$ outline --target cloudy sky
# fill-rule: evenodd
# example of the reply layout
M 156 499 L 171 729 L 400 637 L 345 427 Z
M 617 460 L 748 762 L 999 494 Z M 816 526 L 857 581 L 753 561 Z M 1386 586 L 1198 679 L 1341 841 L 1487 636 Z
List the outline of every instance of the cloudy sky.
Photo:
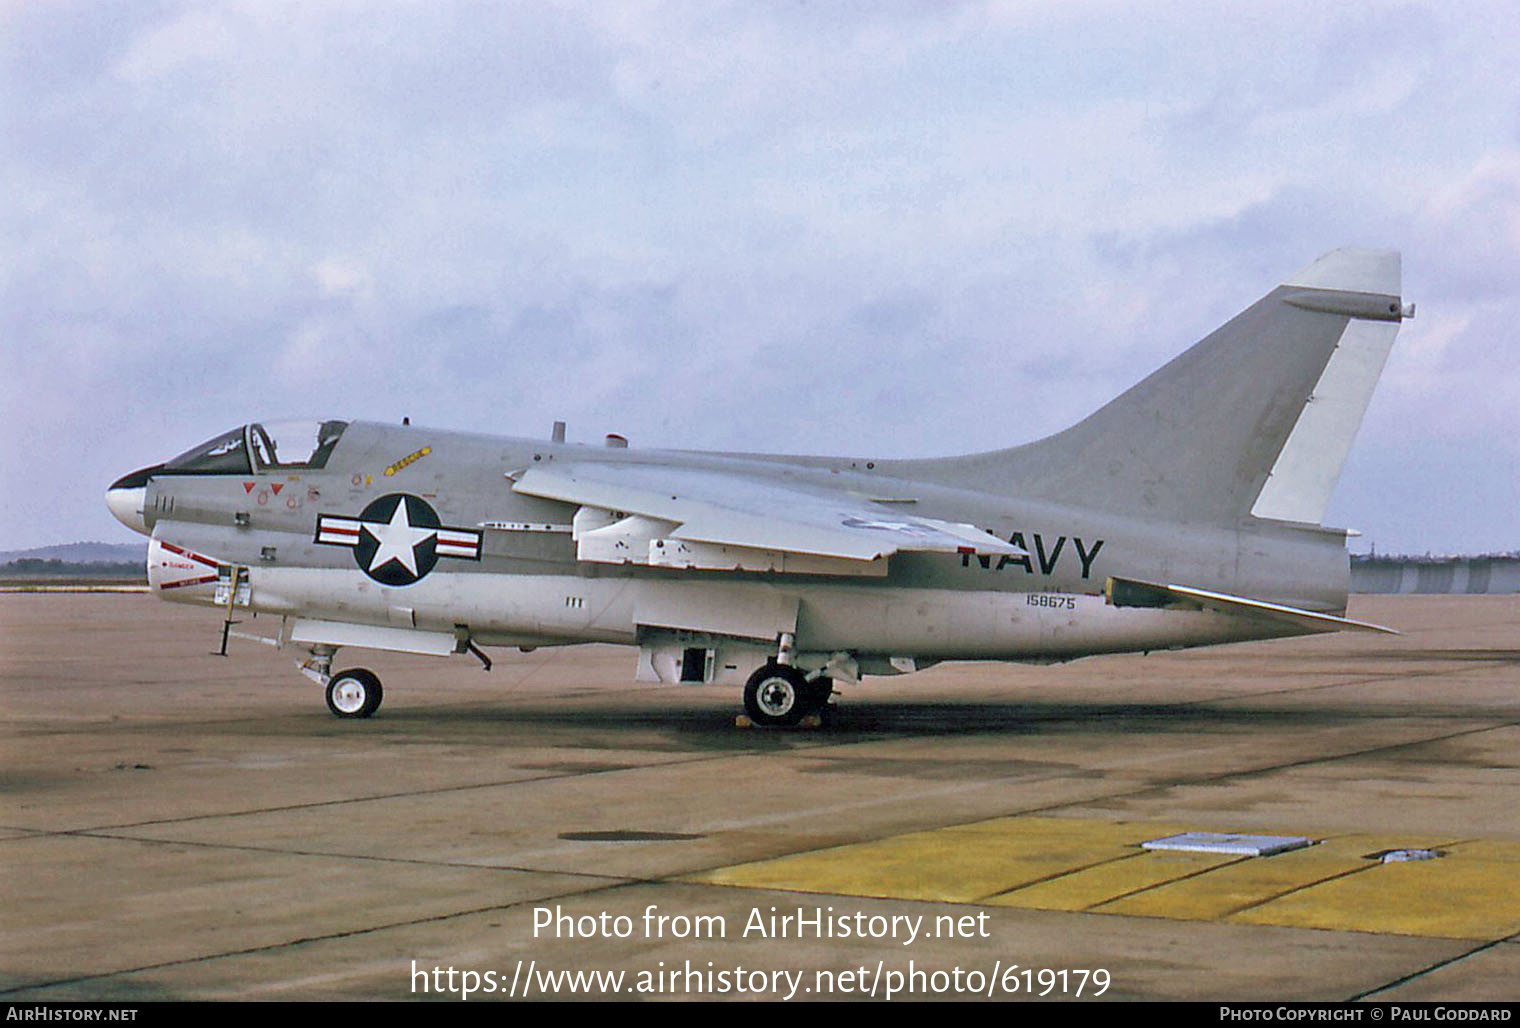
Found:
M 103 507 L 109 481 L 245 421 L 297 415 L 392 421 L 539 437 L 559 418 L 581 442 L 618 430 L 636 445 L 921 457 L 1031 441 L 1073 422 L 1171 357 L 1322 252 L 1344 244 L 1400 248 L 1417 319 L 1405 325 L 1327 518 L 1364 531 L 1356 547 L 1416 552 L 1520 550 L 1520 27 L 1511 4 L 1269 2 L 787 2 L 345 3 L 324 1 L 0 2 L 0 550 L 85 539 L 134 540 Z

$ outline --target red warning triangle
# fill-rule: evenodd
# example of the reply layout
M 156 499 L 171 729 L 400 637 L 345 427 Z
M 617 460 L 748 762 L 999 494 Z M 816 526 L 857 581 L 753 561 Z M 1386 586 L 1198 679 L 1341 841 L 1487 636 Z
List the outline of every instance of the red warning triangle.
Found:
M 274 493 L 278 495 L 282 489 L 284 483 L 271 483 L 271 487 Z
M 245 493 L 251 493 L 254 488 L 256 483 L 252 482 L 244 482 L 243 485 L 245 489 Z

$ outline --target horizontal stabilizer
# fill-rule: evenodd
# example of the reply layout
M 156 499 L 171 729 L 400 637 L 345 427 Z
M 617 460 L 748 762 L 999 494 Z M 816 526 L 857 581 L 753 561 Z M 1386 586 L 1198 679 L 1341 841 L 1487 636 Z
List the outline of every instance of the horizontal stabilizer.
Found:
M 1167 585 L 1110 577 L 1105 584 L 1105 598 L 1111 606 L 1189 610 L 1206 610 L 1264 621 L 1268 621 L 1303 630 L 1322 632 L 1354 630 L 1399 634 L 1396 630 L 1373 624 L 1289 606 L 1177 585 Z
M 948 522 L 873 506 L 871 501 L 811 492 L 788 483 L 727 472 L 656 465 L 581 464 L 555 469 L 533 468 L 512 476 L 518 493 L 580 505 L 575 534 L 580 560 L 710 569 L 835 574 L 885 574 L 885 558 L 901 552 L 1022 556 L 1024 550 L 971 525 Z

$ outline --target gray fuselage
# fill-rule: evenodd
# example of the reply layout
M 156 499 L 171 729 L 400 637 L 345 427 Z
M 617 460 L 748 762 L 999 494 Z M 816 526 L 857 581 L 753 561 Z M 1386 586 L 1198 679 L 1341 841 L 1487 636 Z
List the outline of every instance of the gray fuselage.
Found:
M 1102 597 L 1107 576 L 1186 583 L 1318 611 L 1343 611 L 1348 572 L 1342 532 L 1245 520 L 1235 528 L 1130 519 L 900 478 L 894 461 L 753 456 L 600 448 L 357 422 L 347 428 L 321 470 L 154 475 L 143 497 L 143 526 L 174 550 L 154 549 L 163 562 L 185 561 L 183 550 L 247 568 L 246 608 L 262 613 L 444 633 L 463 630 L 480 645 L 548 645 L 592 641 L 637 644 L 653 629 L 764 641 L 787 629 L 792 610 L 799 652 L 849 652 L 865 671 L 890 669 L 890 658 L 1030 660 L 1064 659 L 1091 653 L 1179 647 L 1294 633 L 1289 629 L 1203 611 L 1115 608 Z M 579 561 L 569 530 L 576 506 L 517 493 L 509 474 L 572 462 L 715 470 L 757 481 L 868 500 L 887 517 L 904 512 L 974 525 L 1027 551 L 1029 556 L 898 553 L 879 577 L 676 569 Z M 318 514 L 353 518 L 379 498 L 399 493 L 425 499 L 443 525 L 480 531 L 479 560 L 438 557 L 431 570 L 407 585 L 386 585 L 367 574 L 351 549 L 317 542 Z M 151 576 L 165 600 L 217 603 L 213 581 L 174 588 L 174 570 L 160 567 Z

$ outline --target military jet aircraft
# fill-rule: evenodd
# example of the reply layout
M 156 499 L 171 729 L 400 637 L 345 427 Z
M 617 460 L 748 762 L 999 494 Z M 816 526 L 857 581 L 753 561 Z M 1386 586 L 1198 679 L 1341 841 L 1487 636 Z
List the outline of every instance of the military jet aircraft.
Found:
M 937 459 L 844 458 L 640 450 L 611 435 L 605 448 L 566 444 L 562 424 L 547 441 L 338 420 L 247 424 L 115 482 L 107 493 L 113 514 L 149 537 L 150 588 L 164 599 L 223 608 L 222 653 L 235 620 L 248 612 L 280 618 L 273 644 L 301 648 L 301 670 L 324 687 L 330 711 L 341 718 L 368 718 L 381 705 L 382 683 L 369 669 L 332 670 L 334 653 L 344 647 L 488 658 L 482 647 L 617 643 L 638 647 L 637 681 L 742 684 L 745 712 L 757 725 L 793 725 L 828 702 L 835 682 L 906 673 L 946 660 L 1057 661 L 1099 653 L 1177 648 L 1372 626 L 1344 618 L 1349 573 L 1344 531 L 1320 522 L 1401 320 L 1414 314 L 1402 301 L 1399 253 L 1342 248 L 1319 258 L 1165 366 L 1073 427 L 1027 446 Z

